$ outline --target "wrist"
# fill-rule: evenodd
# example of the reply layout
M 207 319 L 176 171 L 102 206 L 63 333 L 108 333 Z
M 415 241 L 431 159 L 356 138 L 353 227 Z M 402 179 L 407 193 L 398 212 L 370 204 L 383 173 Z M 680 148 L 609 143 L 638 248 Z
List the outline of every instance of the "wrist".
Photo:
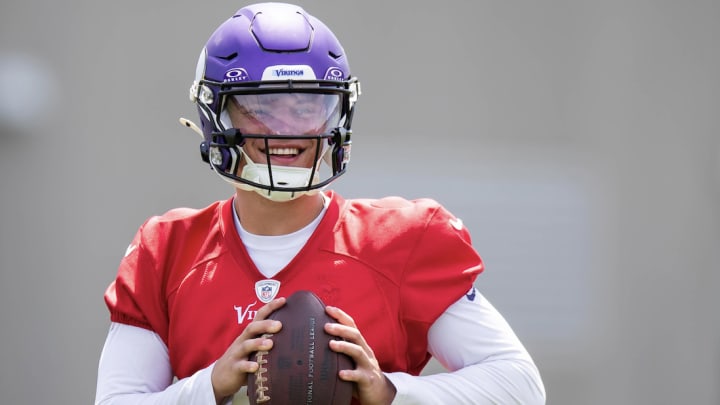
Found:
M 397 393 L 397 389 L 390 379 L 383 373 L 385 384 L 385 388 L 384 393 L 385 391 L 384 399 L 382 403 L 389 405 L 393 402 Z

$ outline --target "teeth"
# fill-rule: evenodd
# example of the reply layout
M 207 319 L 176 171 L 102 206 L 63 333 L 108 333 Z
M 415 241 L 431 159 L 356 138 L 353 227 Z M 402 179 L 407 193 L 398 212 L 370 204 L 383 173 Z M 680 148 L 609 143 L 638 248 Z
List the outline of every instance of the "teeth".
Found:
M 268 152 L 271 155 L 295 155 L 299 154 L 299 149 L 297 148 L 270 148 Z

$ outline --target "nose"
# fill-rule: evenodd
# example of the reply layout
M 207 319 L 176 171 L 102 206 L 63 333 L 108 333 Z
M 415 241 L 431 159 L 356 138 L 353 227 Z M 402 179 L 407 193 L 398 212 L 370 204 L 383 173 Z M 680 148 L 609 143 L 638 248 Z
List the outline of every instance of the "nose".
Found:
M 302 128 L 302 123 L 295 119 L 288 113 L 280 111 L 275 111 L 269 120 L 267 120 L 266 125 L 274 135 L 298 135 L 303 134 Z

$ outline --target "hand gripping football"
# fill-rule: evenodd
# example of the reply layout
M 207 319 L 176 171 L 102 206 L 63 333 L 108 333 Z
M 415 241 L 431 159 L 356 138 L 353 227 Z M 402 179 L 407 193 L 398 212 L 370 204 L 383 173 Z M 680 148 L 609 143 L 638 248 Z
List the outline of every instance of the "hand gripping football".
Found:
M 298 291 L 288 297 L 285 305 L 271 314 L 268 318 L 282 321 L 282 328 L 278 333 L 265 335 L 274 341 L 272 350 L 254 353 L 250 359 L 259 363 L 258 372 L 248 375 L 248 393 L 250 405 L 289 405 L 293 404 L 318 405 L 349 405 L 352 398 L 352 383 L 338 379 L 338 371 L 345 369 L 353 369 L 354 365 L 350 357 L 330 350 L 329 345 L 331 339 L 340 339 L 324 332 L 324 324 L 336 321 L 325 313 L 325 305 L 314 293 L 307 291 Z

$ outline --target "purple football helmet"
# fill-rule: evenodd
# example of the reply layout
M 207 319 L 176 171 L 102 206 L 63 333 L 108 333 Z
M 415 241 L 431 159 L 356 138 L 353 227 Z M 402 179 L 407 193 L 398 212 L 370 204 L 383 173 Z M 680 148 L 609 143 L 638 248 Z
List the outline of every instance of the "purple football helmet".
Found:
M 360 93 L 359 80 L 351 76 L 346 55 L 340 43 L 327 26 L 295 5 L 276 3 L 261 3 L 242 8 L 216 29 L 201 52 L 198 62 L 195 80 L 190 90 L 190 99 L 197 104 L 204 141 L 201 145 L 201 156 L 222 178 L 239 188 L 256 191 L 274 201 L 286 201 L 302 195 L 319 191 L 345 172 L 350 156 L 351 123 L 355 103 Z M 288 167 L 270 163 L 270 141 L 276 139 L 315 140 L 315 162 L 312 168 Z M 289 99 L 311 107 L 302 109 L 303 115 L 289 123 L 279 118 L 268 105 Z M 242 149 L 248 139 L 259 139 L 265 142 L 266 164 L 256 164 Z M 229 108 L 251 117 L 257 125 L 245 127 L 231 123 Z M 331 168 L 326 174 L 320 175 L 320 166 L 323 161 Z

